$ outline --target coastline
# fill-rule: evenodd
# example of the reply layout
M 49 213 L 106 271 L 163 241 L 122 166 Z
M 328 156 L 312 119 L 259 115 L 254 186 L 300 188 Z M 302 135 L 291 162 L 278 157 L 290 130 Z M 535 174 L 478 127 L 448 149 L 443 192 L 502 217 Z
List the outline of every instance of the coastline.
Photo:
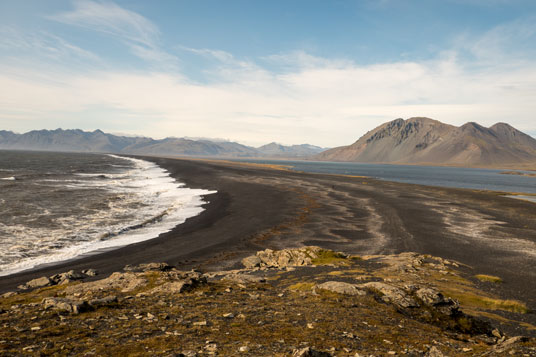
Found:
M 316 245 L 353 254 L 387 254 L 408 251 L 434 255 L 458 261 L 471 267 L 468 272 L 472 274 L 490 274 L 500 276 L 504 282 L 497 293 L 505 298 L 515 298 L 526 302 L 530 309 L 536 309 L 534 289 L 527 281 L 536 280 L 536 273 L 525 268 L 534 264 L 536 257 L 529 252 L 536 244 L 536 211 L 533 203 L 498 196 L 491 192 L 431 187 L 382 181 L 366 178 L 302 173 L 257 166 L 239 165 L 227 162 L 211 162 L 179 159 L 139 157 L 156 163 L 169 171 L 171 176 L 191 187 L 218 191 L 207 196 L 203 212 L 157 238 L 86 257 L 0 278 L 0 292 L 14 290 L 16 286 L 34 278 L 60 273 L 69 270 L 98 269 L 100 278 L 122 269 L 127 264 L 134 265 L 158 261 L 163 261 L 183 269 L 210 270 L 233 267 L 242 258 L 264 248 L 285 248 L 306 245 Z M 513 244 L 503 245 L 510 239 Z

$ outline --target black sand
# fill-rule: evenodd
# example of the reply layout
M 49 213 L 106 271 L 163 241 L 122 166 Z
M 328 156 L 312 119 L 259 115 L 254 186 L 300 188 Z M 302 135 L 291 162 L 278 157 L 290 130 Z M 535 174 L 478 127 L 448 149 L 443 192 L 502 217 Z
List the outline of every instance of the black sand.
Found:
M 503 297 L 523 300 L 532 310 L 536 309 L 536 204 L 499 196 L 492 192 L 432 187 L 379 181 L 365 178 L 303 173 L 228 163 L 158 158 L 148 158 L 170 171 L 173 177 L 190 187 L 217 190 L 218 193 L 206 197 L 205 211 L 169 232 L 151 240 L 72 261 L 0 278 L 0 292 L 12 290 L 18 285 L 31 279 L 70 270 L 97 269 L 102 276 L 122 269 L 125 265 L 161 261 L 183 268 L 215 269 L 232 266 L 241 258 L 259 249 L 293 247 L 303 245 L 317 245 L 356 254 L 382 254 L 410 251 L 429 254 L 459 261 L 472 267 L 468 272 L 475 274 L 488 274 L 500 276 L 504 281 L 497 293 Z

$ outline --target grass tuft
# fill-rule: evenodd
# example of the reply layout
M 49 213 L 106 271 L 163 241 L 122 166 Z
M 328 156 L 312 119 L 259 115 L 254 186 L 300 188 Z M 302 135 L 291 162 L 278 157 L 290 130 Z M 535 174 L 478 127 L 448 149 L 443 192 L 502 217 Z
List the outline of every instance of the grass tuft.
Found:
M 349 261 L 347 257 L 340 253 L 328 250 L 322 250 L 317 253 L 317 258 L 312 259 L 312 263 L 315 265 L 348 265 Z
M 305 283 L 301 282 L 303 283 L 297 283 L 292 285 L 288 287 L 289 290 L 300 291 L 308 291 L 312 290 L 315 285 L 314 283 Z
M 498 283 L 502 283 L 503 281 L 501 278 L 496 276 L 483 274 L 474 275 L 476 276 L 474 277 L 481 281 L 485 282 Z

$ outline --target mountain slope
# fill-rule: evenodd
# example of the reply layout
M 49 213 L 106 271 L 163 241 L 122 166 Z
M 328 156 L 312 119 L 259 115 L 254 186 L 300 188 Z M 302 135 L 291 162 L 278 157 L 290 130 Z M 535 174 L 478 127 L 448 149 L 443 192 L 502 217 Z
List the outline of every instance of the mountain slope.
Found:
M 476 123 L 468 123 L 460 127 L 451 126 L 429 118 L 416 117 L 406 120 L 398 119 L 385 123 L 364 135 L 352 145 L 340 147 L 328 150 L 314 157 L 319 160 L 334 161 L 372 162 L 411 164 L 432 164 L 466 166 L 487 166 L 521 164 L 536 162 L 536 140 L 505 123 L 498 123 L 488 129 Z
M 168 138 L 157 140 L 145 137 L 132 137 L 108 134 L 98 130 L 87 132 L 80 130 L 69 130 L 57 129 L 55 130 L 36 130 L 21 134 L 16 134 L 10 131 L 0 131 L 0 149 L 17 150 L 90 152 L 102 152 L 147 155 L 167 155 L 209 157 L 260 157 L 289 158 L 306 157 L 319 153 L 322 149 L 308 144 L 300 145 L 285 146 L 273 143 L 257 148 L 243 145 L 235 142 L 223 141 L 213 141 L 205 139 L 194 140 L 185 138 Z
M 326 150 L 322 148 L 317 146 L 306 144 L 286 146 L 273 142 L 257 148 L 258 151 L 264 156 L 275 158 L 282 157 L 308 157 L 319 153 Z

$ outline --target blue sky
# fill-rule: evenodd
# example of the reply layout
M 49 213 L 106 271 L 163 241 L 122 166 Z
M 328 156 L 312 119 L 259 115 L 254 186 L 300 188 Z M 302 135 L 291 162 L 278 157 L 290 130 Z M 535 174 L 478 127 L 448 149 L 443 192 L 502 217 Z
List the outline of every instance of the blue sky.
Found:
M 531 135 L 536 136 L 536 2 L 531 0 L 487 0 L 269 1 L 54 1 L 4 1 L 0 5 L 0 129 L 22 132 L 34 129 L 77 128 L 155 137 L 178 136 L 223 138 L 253 145 L 276 141 L 286 144 L 309 143 L 324 146 L 336 146 L 350 143 L 379 124 L 399 117 L 426 116 L 457 126 L 472 120 L 487 126 L 506 121 Z

